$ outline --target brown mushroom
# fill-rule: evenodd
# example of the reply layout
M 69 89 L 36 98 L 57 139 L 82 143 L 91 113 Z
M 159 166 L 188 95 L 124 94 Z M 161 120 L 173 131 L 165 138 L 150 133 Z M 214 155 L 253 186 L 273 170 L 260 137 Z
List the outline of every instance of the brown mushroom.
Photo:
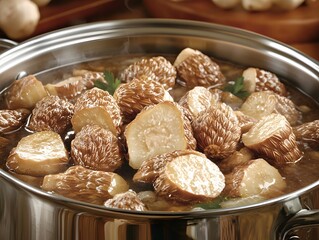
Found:
M 120 109 L 112 95 L 107 92 L 97 88 L 92 88 L 81 95 L 77 100 L 74 106 L 74 114 L 71 120 L 72 126 L 75 132 L 79 132 L 85 125 L 95 124 L 100 126 L 111 131 L 116 137 L 120 132 L 120 128 L 122 124 L 122 117 Z
M 197 50 L 189 49 L 191 48 L 186 48 L 180 52 L 175 61 L 174 66 L 176 67 L 179 78 L 185 83 L 187 87 L 192 88 L 196 86 L 213 87 L 222 87 L 225 83 L 225 78 L 221 71 L 219 65 L 212 60 L 212 59 L 201 52 Z
M 225 181 L 224 176 L 216 164 L 215 164 L 204 156 L 190 153 L 185 155 L 175 157 L 172 161 L 167 162 L 164 167 L 160 172 L 153 185 L 157 195 L 169 200 L 179 202 L 192 204 L 206 201 L 210 201 L 218 197 L 225 187 Z
M 119 175 L 113 172 L 97 171 L 87 169 L 81 166 L 77 165 L 69 168 L 63 173 L 48 175 L 44 177 L 43 182 L 41 188 L 46 191 L 51 192 L 62 195 L 66 197 L 90 203 L 102 205 L 104 202 L 119 193 L 126 192 L 128 189 L 128 185 L 126 181 Z
M 56 96 L 51 95 L 44 98 L 40 100 L 32 111 L 32 113 L 29 124 L 28 123 L 28 128 L 34 131 L 43 131 L 50 130 L 56 132 L 60 134 L 65 133 L 71 125 L 71 119 L 73 114 L 74 108 L 73 104 Z
M 122 82 L 129 82 L 136 78 L 136 79 L 140 79 L 147 78 L 160 83 L 164 86 L 167 90 L 175 86 L 176 70 L 174 66 L 165 58 L 161 56 L 157 57 L 147 58 L 143 58 L 137 61 L 129 66 L 121 73 L 120 78 Z
M 287 91 L 285 86 L 278 78 L 275 74 L 265 70 L 251 67 L 251 68 L 246 69 L 243 73 L 244 81 L 244 90 L 249 91 L 247 92 L 271 91 L 278 94 L 282 96 L 286 96 L 287 95 Z
M 210 159 L 219 160 L 227 157 L 235 151 L 241 136 L 241 131 L 238 120 L 234 112 L 230 107 L 223 103 L 219 103 L 221 104 L 213 105 L 204 112 L 200 113 L 197 118 L 193 121 L 192 126 L 193 126 L 194 136 L 197 142 L 199 149 L 203 151 Z
M 101 128 L 97 125 L 86 125 L 78 132 L 74 138 L 71 143 L 71 156 L 75 163 L 94 170 L 108 171 L 112 172 L 119 168 L 123 164 L 123 159 L 118 139 L 109 130 Z
M 134 119 L 135 117 L 144 107 L 155 104 L 165 101 L 173 101 L 173 99 L 170 95 L 160 83 L 146 78 L 139 79 L 135 78 L 129 82 L 121 85 L 117 88 L 114 94 L 114 97 L 118 104 L 123 114 L 125 121 L 128 122 Z
M 271 114 L 264 117 L 260 120 L 246 133 L 242 135 L 242 140 L 245 146 L 268 157 L 275 164 L 279 164 L 294 163 L 300 160 L 302 156 L 302 153 L 299 149 L 296 142 L 296 138 L 293 132 L 292 128 L 289 123 L 285 117 L 279 114 Z
M 25 122 L 30 113 L 31 112 L 27 109 L 23 109 L 9 110 L 4 109 L 6 110 L 0 110 L 0 133 L 8 133 L 15 130 L 19 129 Z

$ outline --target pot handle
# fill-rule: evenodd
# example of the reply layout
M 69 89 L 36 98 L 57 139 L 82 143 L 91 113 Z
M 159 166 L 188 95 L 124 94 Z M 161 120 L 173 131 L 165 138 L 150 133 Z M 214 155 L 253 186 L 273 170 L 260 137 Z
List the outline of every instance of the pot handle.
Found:
M 0 54 L 6 50 L 7 50 L 17 45 L 18 43 L 14 41 L 8 39 L 2 38 L 0 38 Z
M 319 210 L 312 210 L 302 209 L 296 213 L 290 218 L 286 221 L 278 228 L 277 229 L 277 233 L 276 239 L 281 240 L 290 239 L 285 237 L 292 237 L 289 235 L 289 231 L 290 231 L 297 228 L 306 227 L 317 225 L 319 225 Z

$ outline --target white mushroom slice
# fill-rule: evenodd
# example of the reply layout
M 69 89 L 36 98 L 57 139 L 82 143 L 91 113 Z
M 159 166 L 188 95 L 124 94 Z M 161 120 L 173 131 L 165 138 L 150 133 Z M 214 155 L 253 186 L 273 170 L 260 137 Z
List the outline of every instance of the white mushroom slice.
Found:
M 43 190 L 52 192 L 71 198 L 78 200 L 101 205 L 107 200 L 111 198 L 117 194 L 128 191 L 128 185 L 126 181 L 119 175 L 115 173 L 111 172 L 97 171 L 87 169 L 81 166 L 73 166 L 63 173 L 48 175 L 44 177 L 42 186 L 41 187 Z
M 158 195 L 169 200 L 187 203 L 194 203 L 198 202 L 209 201 L 218 197 L 225 187 L 225 181 L 224 176 L 219 169 L 216 164 L 215 164 L 205 157 L 193 154 L 186 155 L 180 156 L 169 162 L 168 162 L 160 173 L 158 178 L 155 181 L 153 185 L 155 190 Z
M 115 99 L 106 91 L 96 88 L 88 90 L 79 97 L 76 102 L 74 106 L 74 114 L 71 120 L 72 125 L 75 132 L 79 132 L 84 125 L 90 125 L 94 124 L 98 125 L 103 128 L 110 130 L 113 134 L 117 136 L 119 134 L 122 123 L 122 118 L 120 109 Z
M 156 155 L 169 152 L 176 150 L 190 149 L 194 149 L 196 145 L 196 140 L 193 138 L 190 123 L 176 103 L 166 101 L 147 108 L 140 112 L 132 122 L 126 127 L 125 134 L 128 149 L 129 159 L 129 164 L 132 168 L 137 169 L 140 167 L 143 162 Z
M 179 100 L 179 104 L 189 110 L 189 112 L 194 116 L 192 117 L 196 118 L 200 112 L 204 111 L 210 107 L 212 105 L 217 103 L 218 102 L 211 92 L 206 88 L 201 86 L 198 86 L 190 90 Z
M 276 164 L 294 163 L 300 160 L 302 156 L 302 152 L 298 148 L 296 141 L 296 138 L 289 123 L 283 115 L 277 114 L 272 114 L 263 118 L 259 121 L 246 133 L 242 135 L 242 140 L 244 145 L 258 152 L 263 154 L 268 157 Z
M 206 157 L 205 155 L 199 152 L 192 150 L 178 150 L 171 152 L 157 155 L 143 162 L 141 166 L 135 174 L 133 178 L 133 181 L 146 183 L 153 183 L 159 175 L 159 174 L 163 169 L 167 163 L 173 161 L 175 158 L 188 155 L 197 155 L 201 157 Z
M 253 196 L 258 195 L 269 198 L 270 197 L 274 197 L 280 195 L 286 187 L 286 184 L 284 180 L 277 169 L 272 166 L 263 159 L 259 158 L 260 159 L 251 160 L 245 164 L 240 165 L 233 170 L 230 174 L 225 175 L 226 182 L 226 186 L 223 194 L 224 194 L 230 197 L 242 197 L 244 198 Z
M 12 150 L 7 160 L 6 164 L 9 169 L 17 173 L 35 176 L 44 176 L 48 174 L 52 174 L 61 172 L 66 170 L 68 162 L 68 154 L 64 146 L 64 144 L 59 134 L 51 131 L 44 131 L 40 132 L 34 133 L 23 138 L 19 141 L 17 147 Z
M 14 109 L 23 108 L 32 109 L 38 101 L 39 101 L 43 98 L 48 95 L 42 83 L 35 76 L 31 75 L 25 77 L 15 81 L 5 93 L 5 101 L 9 109 Z
M 250 95 L 242 105 L 239 110 L 245 114 L 249 116 L 258 120 L 265 116 L 267 116 L 273 113 L 277 113 L 281 114 L 286 117 L 286 118 L 292 126 L 297 124 L 301 118 L 301 113 L 297 109 L 294 103 L 289 99 L 283 96 L 281 96 L 271 91 L 261 91 L 259 92 L 255 92 Z

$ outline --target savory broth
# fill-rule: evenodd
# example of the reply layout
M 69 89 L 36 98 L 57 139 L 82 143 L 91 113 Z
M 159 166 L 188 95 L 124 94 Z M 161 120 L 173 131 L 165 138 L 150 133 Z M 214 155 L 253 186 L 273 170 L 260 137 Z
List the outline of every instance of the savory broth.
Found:
M 301 160 L 296 163 L 282 165 L 277 167 L 280 173 L 284 179 L 287 185 L 285 189 L 281 194 L 285 194 L 294 191 L 310 184 L 318 180 L 319 164 L 319 152 L 318 143 L 312 144 L 299 141 L 298 144 L 299 149 L 303 152 L 303 156 Z M 60 82 L 62 80 L 71 77 L 74 69 L 84 69 L 90 71 L 98 72 L 111 71 L 116 77 L 127 67 L 134 62 L 145 56 L 132 56 L 128 57 L 115 57 L 83 63 L 72 66 L 62 68 L 57 70 L 45 72 L 35 77 L 44 83 L 43 84 Z M 319 119 L 319 105 L 307 96 L 291 86 L 284 80 L 280 79 L 286 86 L 289 93 L 289 97 L 302 113 L 302 123 L 309 122 Z M 0 135 L 9 140 L 7 145 L 1 149 L 0 167 L 8 171 L 6 165 L 6 161 L 12 148 L 16 146 L 22 137 L 26 136 L 33 132 L 24 126 L 28 124 L 24 124 L 20 129 L 9 133 Z M 153 191 L 152 184 L 132 182 L 133 177 L 136 171 L 129 166 L 128 161 L 125 161 L 121 167 L 115 171 L 127 181 L 130 189 L 138 193 L 142 191 Z M 236 66 L 226 62 L 214 60 L 219 64 L 221 71 L 224 75 L 227 82 L 240 77 L 245 67 L 241 66 Z M 153 206 L 154 208 L 148 210 L 157 210 L 174 211 L 191 210 L 196 204 L 179 203 L 167 204 L 163 201 L 158 204 L 160 206 Z M 174 88 L 169 91 L 169 92 L 176 102 L 189 90 L 179 80 Z M 74 138 L 75 134 L 73 130 L 69 129 L 68 133 L 62 134 L 62 138 L 68 151 L 71 149 L 71 142 Z M 40 187 L 41 181 L 32 181 L 32 178 L 22 178 L 37 187 Z M 6 109 L 4 98 L 2 93 L 1 100 L 1 109 Z M 174 62 L 175 56 L 165 56 L 170 62 Z M 70 158 L 70 166 L 75 163 Z M 213 207 L 221 207 L 218 204 Z M 18 173 L 17 177 L 22 177 Z M 216 199 L 217 202 L 222 200 Z

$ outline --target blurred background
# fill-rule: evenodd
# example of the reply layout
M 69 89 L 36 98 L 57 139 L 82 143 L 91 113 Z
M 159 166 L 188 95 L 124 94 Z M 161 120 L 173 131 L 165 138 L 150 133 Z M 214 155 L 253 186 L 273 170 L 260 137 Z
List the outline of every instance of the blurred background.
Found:
M 319 61 L 319 0 L 271 0 L 267 1 L 243 0 L 1 0 L 0 5 L 0 37 L 20 42 L 41 34 L 74 25 L 92 22 L 123 19 L 144 18 L 169 18 L 188 19 L 215 23 L 238 27 L 262 34 L 288 44 Z

